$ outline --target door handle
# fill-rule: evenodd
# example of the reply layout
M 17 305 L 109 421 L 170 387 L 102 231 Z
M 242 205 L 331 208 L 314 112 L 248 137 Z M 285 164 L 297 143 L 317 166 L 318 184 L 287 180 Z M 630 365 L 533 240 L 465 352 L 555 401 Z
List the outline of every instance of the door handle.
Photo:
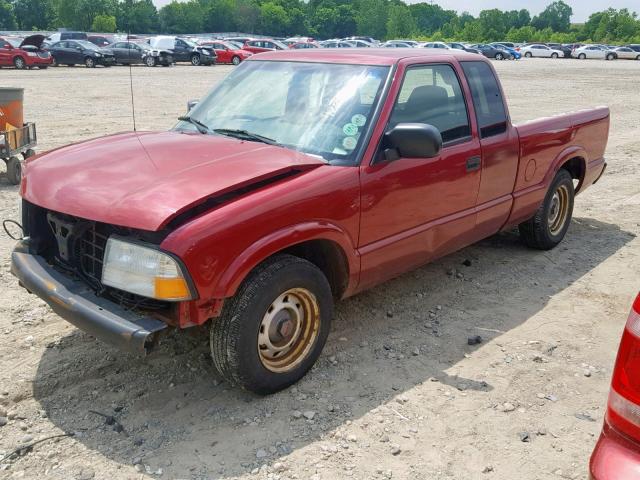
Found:
M 466 162 L 466 171 L 469 172 L 475 171 L 479 169 L 480 169 L 481 163 L 481 157 L 479 156 L 474 156 L 469 158 L 468 158 Z

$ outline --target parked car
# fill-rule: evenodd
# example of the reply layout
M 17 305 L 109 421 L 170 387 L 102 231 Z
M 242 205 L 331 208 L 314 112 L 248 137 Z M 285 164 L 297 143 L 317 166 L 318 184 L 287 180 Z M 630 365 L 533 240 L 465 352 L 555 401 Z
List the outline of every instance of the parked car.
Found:
M 320 45 L 314 42 L 298 42 L 290 45 L 289 46 L 290 49 L 309 49 L 320 48 Z
M 522 55 L 519 51 L 512 47 L 507 46 L 500 43 L 492 43 L 490 45 L 498 49 L 502 49 L 507 51 L 510 55 L 512 60 L 518 60 L 522 58 Z
M 574 196 L 598 180 L 605 168 L 604 154 L 609 128 L 609 108 L 603 107 L 512 125 L 497 74 L 486 58 L 452 50 L 445 56 L 428 49 L 390 50 L 378 57 L 365 51 L 325 49 L 313 52 L 290 50 L 254 55 L 235 69 L 168 132 L 127 133 L 83 142 L 46 153 L 27 163 L 21 190 L 23 238 L 12 253 L 11 270 L 22 286 L 48 303 L 59 315 L 98 338 L 132 352 L 146 353 L 169 325 L 183 329 L 207 324 L 214 365 L 227 380 L 262 395 L 280 390 L 299 380 L 317 361 L 330 330 L 334 300 L 348 297 L 495 233 L 518 226 L 525 244 L 545 251 L 560 244 L 571 224 Z
M 640 44 L 628 44 L 630 45 L 626 45 L 626 47 L 630 48 L 636 52 L 640 52 Z
M 104 48 L 99 47 L 86 40 L 65 40 L 53 44 L 47 47 L 52 57 L 52 66 L 66 65 L 71 66 L 78 64 L 83 64 L 90 69 L 100 65 L 108 67 L 115 63 L 115 58 L 112 51 Z
M 0 66 L 13 66 L 17 69 L 21 69 L 37 67 L 41 69 L 45 69 L 52 64 L 53 60 L 49 52 L 42 49 L 42 45 L 45 38 L 43 35 L 31 35 L 20 41 L 6 38 L 0 38 Z
M 376 45 L 380 43 L 379 41 L 371 37 L 365 36 L 353 36 L 342 39 L 344 41 L 361 41 L 365 42 L 370 45 Z M 409 44 L 413 43 L 416 44 L 419 42 L 415 42 L 410 40 L 404 41 L 406 40 L 400 40 L 402 41 Z
M 322 49 L 323 48 L 353 48 L 353 46 L 349 43 L 345 41 L 335 40 L 328 40 L 330 41 L 326 41 L 318 42 Z
M 640 51 L 636 51 L 629 47 L 619 47 L 613 50 L 613 52 L 617 59 L 640 60 Z
M 571 58 L 571 54 L 573 49 L 571 46 L 558 43 L 547 43 L 546 45 L 550 48 L 554 50 L 562 51 L 563 53 L 563 57 L 566 58 Z
M 370 48 L 374 45 L 364 40 L 356 39 L 343 40 L 354 48 Z
M 237 37 L 226 37 L 222 40 L 229 41 L 239 44 L 240 46 L 244 45 L 247 41 L 252 40 L 255 38 L 251 37 L 235 36 Z
M 427 43 L 420 44 L 419 47 L 422 48 L 430 48 L 443 49 L 450 50 L 452 47 L 443 42 L 425 42 Z
M 637 380 L 640 369 L 640 314 L 640 293 L 633 304 L 623 332 L 613 373 L 603 428 L 590 460 L 590 479 L 595 480 L 629 480 L 638 478 L 640 470 L 640 385 Z
M 314 39 L 311 37 L 291 37 L 286 39 L 281 42 L 282 43 L 290 47 L 292 45 L 298 43 L 316 43 Z
M 252 39 L 254 40 L 249 40 L 244 44 L 243 49 L 255 54 L 260 53 L 278 50 L 287 50 L 288 48 L 286 45 L 276 40 L 270 39 Z
M 69 31 L 64 31 L 62 32 L 57 32 L 50 35 L 47 39 L 48 44 L 53 44 L 53 43 L 65 40 L 86 40 L 89 38 L 85 32 Z
M 397 41 L 388 41 L 379 45 L 379 47 L 384 48 L 413 48 L 413 45 L 410 44 L 405 42 Z
M 453 49 L 465 51 L 469 53 L 481 54 L 481 52 L 479 49 L 471 48 L 462 43 L 456 42 L 451 42 L 446 44 Z
M 508 51 L 503 48 L 497 48 L 493 46 L 485 44 L 474 44 L 469 47 L 479 50 L 481 54 L 488 58 L 492 58 L 498 60 L 512 59 L 511 55 Z
M 615 59 L 615 53 L 605 47 L 597 45 L 587 45 L 576 49 L 572 51 L 572 57 L 580 59 L 604 59 L 611 60 Z
M 88 35 L 87 40 L 96 45 L 100 47 L 106 47 L 111 44 L 114 43 L 114 38 L 101 35 Z
M 174 62 L 188 62 L 195 66 L 201 66 L 214 65 L 216 62 L 216 53 L 212 48 L 205 46 L 201 46 L 186 38 L 170 36 L 158 36 L 150 39 L 149 43 L 155 50 L 167 50 L 171 52 Z
M 538 58 L 563 58 L 565 53 L 561 50 L 556 50 L 542 44 L 531 44 L 533 45 L 528 45 L 521 48 L 520 52 L 527 58 L 537 57 Z
M 175 63 L 171 50 L 159 50 L 155 49 L 149 44 L 141 42 L 120 41 L 112 44 L 107 47 L 113 52 L 115 59 L 115 63 L 124 65 L 139 64 L 144 64 L 150 67 L 155 67 L 156 65 L 169 66 Z
M 253 53 L 238 46 L 235 42 L 219 40 L 215 40 L 211 41 L 205 41 L 200 44 L 212 48 L 216 54 L 218 63 L 229 63 L 234 65 L 238 65 L 252 55 Z

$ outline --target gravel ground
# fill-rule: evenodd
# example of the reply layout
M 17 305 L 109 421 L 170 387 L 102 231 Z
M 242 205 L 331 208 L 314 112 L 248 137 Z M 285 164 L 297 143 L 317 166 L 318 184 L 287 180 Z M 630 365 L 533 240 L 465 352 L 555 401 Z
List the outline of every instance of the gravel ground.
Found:
M 44 441 L 22 457 L 0 461 L 0 478 L 107 479 L 171 478 L 190 479 L 238 478 L 281 479 L 586 479 L 587 461 L 601 427 L 612 364 L 623 325 L 640 281 L 640 136 L 640 102 L 637 91 L 640 62 L 522 60 L 495 63 L 507 91 L 515 122 L 606 103 L 613 110 L 607 176 L 577 199 L 573 223 L 564 244 L 549 253 L 524 249 L 514 232 L 503 233 L 339 304 L 329 344 L 316 367 L 296 387 L 263 399 L 224 384 L 214 372 L 204 339 L 195 335 L 172 335 L 154 355 L 142 360 L 107 347 L 58 318 L 40 300 L 20 289 L 8 270 L 12 240 L 0 237 L 0 457 L 24 443 L 71 431 L 75 437 Z M 37 122 L 41 150 L 131 128 L 129 77 L 127 68 L 93 69 L 63 67 L 44 71 L 2 70 L 3 85 L 24 86 L 26 120 Z M 169 68 L 133 68 L 138 129 L 167 129 L 184 110 L 187 100 L 201 97 L 233 67 Z M 17 216 L 17 188 L 9 185 L 3 172 L 0 176 L 0 219 Z M 482 335 L 482 344 L 467 346 L 467 337 Z M 113 422 L 91 411 L 114 417 Z

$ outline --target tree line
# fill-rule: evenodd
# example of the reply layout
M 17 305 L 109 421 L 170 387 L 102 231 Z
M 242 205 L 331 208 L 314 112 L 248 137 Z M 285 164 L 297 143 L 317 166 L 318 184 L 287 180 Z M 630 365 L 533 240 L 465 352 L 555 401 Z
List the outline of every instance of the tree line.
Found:
M 180 2 L 174 0 L 158 10 L 151 0 L 0 0 L 0 30 L 55 30 L 61 27 L 86 31 L 104 32 L 168 33 L 177 34 L 212 32 L 240 32 L 279 36 L 307 35 L 319 38 L 340 38 L 353 35 L 370 36 L 378 39 L 409 38 L 428 40 L 460 40 L 474 42 L 503 41 L 519 42 L 532 41 L 573 42 L 640 43 L 640 23 L 635 12 L 624 9 L 617 10 L 612 8 L 592 14 L 585 24 L 571 24 L 572 8 L 561 0 L 549 4 L 539 15 L 532 16 L 527 9 L 506 11 L 495 9 L 484 10 L 476 17 L 465 12 L 460 14 L 431 3 L 416 3 L 409 5 L 400 0 L 232 0 L 191 0 Z

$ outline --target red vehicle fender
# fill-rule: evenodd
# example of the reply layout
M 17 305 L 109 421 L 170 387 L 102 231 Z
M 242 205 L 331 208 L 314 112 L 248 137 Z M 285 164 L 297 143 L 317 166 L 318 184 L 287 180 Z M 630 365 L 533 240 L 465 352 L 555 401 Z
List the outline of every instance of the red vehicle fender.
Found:
M 569 147 L 564 150 L 555 158 L 547 172 L 544 179 L 544 184 L 547 189 L 561 167 L 571 160 L 577 159 L 578 163 L 576 166 L 580 169 L 580 174 L 579 183 L 575 193 L 577 193 L 582 185 L 586 171 L 588 159 L 588 153 L 580 146 L 574 146 Z
M 233 261 L 220 276 L 214 291 L 214 298 L 227 298 L 233 296 L 244 279 L 254 268 L 269 257 L 283 250 L 308 241 L 317 240 L 324 240 L 332 242 L 339 246 L 346 261 L 348 280 L 347 288 L 343 296 L 347 296 L 357 287 L 360 269 L 360 259 L 356 249 L 347 233 L 337 226 L 327 222 L 313 221 L 287 227 L 276 231 L 258 240 L 234 259 Z

